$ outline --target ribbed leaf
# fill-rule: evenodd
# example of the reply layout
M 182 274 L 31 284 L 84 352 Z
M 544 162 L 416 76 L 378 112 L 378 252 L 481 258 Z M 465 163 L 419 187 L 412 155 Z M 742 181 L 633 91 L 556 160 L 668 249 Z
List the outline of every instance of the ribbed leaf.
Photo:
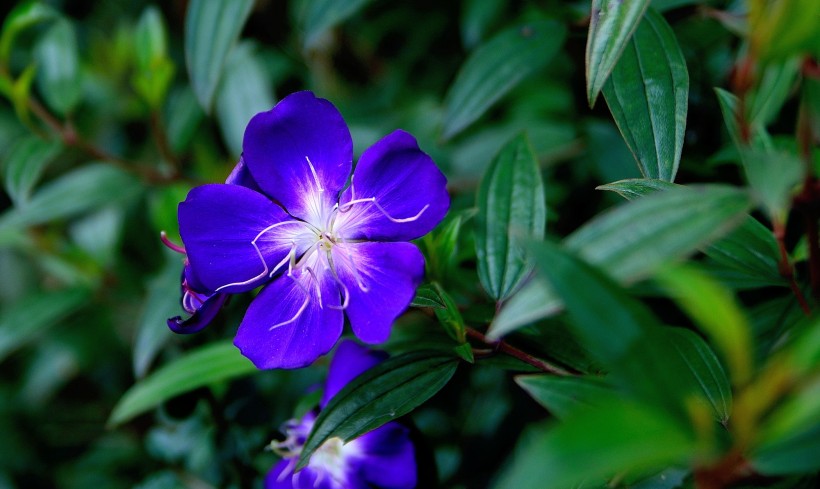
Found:
M 535 374 L 515 376 L 515 381 L 534 399 L 559 419 L 566 419 L 580 410 L 599 405 L 607 400 L 611 400 L 615 395 L 615 391 L 599 377 L 558 377 L 553 375 Z
M 443 135 L 445 139 L 451 138 L 476 120 L 499 99 L 526 77 L 544 67 L 558 51 L 562 44 L 566 35 L 566 29 L 563 24 L 552 20 L 540 20 L 505 30 L 477 48 L 468 58 L 460 70 L 446 97 L 443 127 Z
M 612 402 L 595 409 L 583 410 L 565 421 L 546 429 L 532 429 L 523 435 L 506 468 L 492 487 L 496 489 L 565 489 L 569 487 L 597 487 L 617 473 L 644 473 L 687 461 L 695 451 L 695 441 L 676 421 L 661 411 L 648 406 L 625 402 Z
M 590 20 L 585 56 L 587 96 L 590 107 L 594 105 L 598 95 L 622 53 L 650 3 L 649 0 L 620 1 L 606 0 L 592 0 Z
M 313 46 L 320 37 L 329 29 L 349 18 L 372 0 L 347 0 L 343 1 L 333 0 L 308 0 L 305 7 L 306 11 L 304 30 L 305 32 L 305 46 L 309 47 Z
M 348 384 L 334 396 L 318 416 L 301 453 L 297 468 L 304 467 L 315 450 L 330 438 L 339 437 L 346 442 L 410 412 L 434 395 L 449 381 L 456 369 L 458 361 L 455 357 L 432 351 L 415 351 L 388 359 L 363 373 Z
M 251 362 L 240 354 L 239 350 L 228 340 L 216 343 L 211 343 L 167 364 L 131 387 L 123 396 L 114 408 L 108 421 L 109 426 L 115 426 L 149 410 L 174 397 L 197 388 L 249 374 L 258 370 Z
M 519 244 L 524 240 L 543 238 L 546 220 L 546 206 L 544 198 L 544 189 L 538 164 L 527 137 L 523 133 L 508 143 L 495 158 L 485 174 L 478 191 L 475 237 L 479 277 L 484 288 L 490 296 L 501 302 L 512 294 L 532 267 L 526 263 L 523 247 Z
M 200 104 L 206 112 L 210 112 L 213 99 L 224 70 L 224 66 L 230 50 L 238 38 L 253 5 L 253 0 L 192 0 L 188 7 L 185 23 L 185 52 L 186 64 L 193 89 Z
M 690 254 L 730 231 L 741 222 L 750 205 L 750 199 L 742 190 L 725 186 L 714 185 L 695 187 L 679 187 L 640 199 L 600 215 L 580 228 L 565 240 L 565 245 L 591 263 L 598 265 L 618 282 L 630 282 L 649 276 L 662 265 Z M 491 337 L 498 338 L 535 319 L 545 317 L 558 309 L 555 296 L 550 287 L 536 279 L 532 281 L 511 298 L 494 320 L 489 333 Z
M 604 95 L 611 112 L 626 142 L 636 159 L 644 177 L 673 181 L 679 165 L 686 122 L 689 82 L 685 60 L 672 30 L 661 15 L 650 8 L 626 47 L 603 88 Z
M 34 187 L 42 175 L 46 167 L 60 151 L 61 145 L 57 142 L 50 142 L 34 136 L 28 136 L 18 141 L 11 150 L 4 166 L 4 183 L 7 193 L 16 206 L 23 206 L 27 202 Z

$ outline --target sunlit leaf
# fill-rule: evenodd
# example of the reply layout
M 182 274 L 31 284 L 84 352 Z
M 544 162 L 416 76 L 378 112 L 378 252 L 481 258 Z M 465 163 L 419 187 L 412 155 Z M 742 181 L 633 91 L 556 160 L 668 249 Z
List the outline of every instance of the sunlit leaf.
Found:
M 589 105 L 593 106 L 598 95 L 650 3 L 650 0 L 638 0 L 626 2 L 609 0 L 593 0 L 591 8 L 590 21 L 585 54 L 587 98 Z
M 253 6 L 254 0 L 192 0 L 188 6 L 185 22 L 185 52 L 186 64 L 193 89 L 201 106 L 206 112 L 210 112 L 214 96 L 224 72 L 225 64 L 230 50 L 236 42 Z
M 644 177 L 673 181 L 677 171 L 681 155 L 687 116 L 689 79 L 685 60 L 672 30 L 661 15 L 650 8 L 626 47 L 603 88 L 603 92 L 611 112 L 625 140 L 633 153 Z
M 525 240 L 543 238 L 546 221 L 546 206 L 544 198 L 544 188 L 538 164 L 527 137 L 522 134 L 508 143 L 496 157 L 482 179 L 477 198 L 476 233 L 475 237 L 479 277 L 484 288 L 490 296 L 501 302 L 513 293 L 532 268 L 526 261 L 524 249 L 521 244 Z
M 445 112 L 443 124 L 443 137 L 449 139 L 464 129 L 477 119 L 496 102 L 527 76 L 545 67 L 558 51 L 562 44 L 566 35 L 566 29 L 563 24 L 550 20 L 540 20 L 507 29 L 480 46 L 471 54 L 462 66 L 445 99 Z
M 459 361 L 454 357 L 436 352 L 421 350 L 393 357 L 373 367 L 354 379 L 333 397 L 317 418 L 301 453 L 297 468 L 305 466 L 313 453 L 328 439 L 335 437 L 348 441 L 379 427 L 408 413 L 426 401 L 446 385 L 456 370 Z
M 170 362 L 135 384 L 125 393 L 114 408 L 108 420 L 109 427 L 124 423 L 174 397 L 194 389 L 246 375 L 256 371 L 256 367 L 246 358 L 242 356 L 237 348 L 229 340 L 211 343 L 192 351 L 174 361 Z

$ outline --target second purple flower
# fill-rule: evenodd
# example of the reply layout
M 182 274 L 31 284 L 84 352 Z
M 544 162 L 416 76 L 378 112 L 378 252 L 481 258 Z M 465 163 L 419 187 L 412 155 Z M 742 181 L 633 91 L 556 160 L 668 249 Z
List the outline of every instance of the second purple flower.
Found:
M 352 175 L 352 138 L 340 113 L 331 103 L 308 92 L 297 92 L 285 98 L 270 111 L 258 114 L 251 120 L 245 132 L 242 159 L 231 184 L 212 184 L 194 188 L 179 206 L 179 225 L 191 269 L 205 288 L 216 293 L 241 293 L 268 283 L 250 305 L 236 335 L 235 345 L 260 368 L 295 368 L 305 366 L 329 351 L 340 337 L 346 313 L 355 334 L 364 342 L 377 343 L 387 340 L 392 322 L 406 309 L 423 277 L 424 259 L 416 246 L 406 241 L 423 236 L 437 225 L 450 207 L 445 178 L 428 155 L 421 151 L 412 135 L 397 129 L 363 152 Z

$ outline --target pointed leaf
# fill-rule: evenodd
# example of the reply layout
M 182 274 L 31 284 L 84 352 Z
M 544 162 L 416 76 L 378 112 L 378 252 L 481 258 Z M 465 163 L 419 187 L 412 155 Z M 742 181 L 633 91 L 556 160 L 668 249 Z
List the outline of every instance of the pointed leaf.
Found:
M 468 58 L 461 68 L 445 99 L 445 112 L 443 126 L 443 138 L 448 139 L 460 132 L 476 120 L 497 101 L 526 77 L 546 66 L 558 51 L 562 44 L 566 35 L 566 29 L 563 24 L 552 20 L 539 20 L 505 30 L 477 48 Z
M 512 294 L 532 268 L 526 262 L 524 250 L 520 244 L 523 240 L 543 238 L 546 220 L 546 206 L 544 198 L 544 189 L 538 164 L 527 137 L 522 134 L 511 141 L 500 151 L 485 174 L 478 191 L 475 240 L 478 263 L 478 272 L 482 285 L 489 295 L 498 301 L 502 301 Z
M 186 64 L 193 89 L 200 104 L 206 112 L 210 112 L 213 99 L 224 71 L 224 66 L 230 49 L 236 42 L 253 6 L 254 0 L 192 0 L 188 7 L 185 22 L 185 52 Z
M 180 358 L 167 364 L 134 385 L 125 393 L 114 408 L 108 420 L 109 427 L 122 424 L 172 398 L 194 389 L 252 373 L 257 370 L 253 364 L 240 353 L 230 340 L 216 342 L 192 351 Z
M 34 136 L 28 136 L 18 141 L 11 150 L 5 163 L 4 169 L 4 182 L 7 193 L 17 207 L 25 205 L 29 198 L 32 191 L 48 165 L 60 151 L 61 145 L 57 142 L 49 142 Z
M 388 359 L 358 376 L 333 397 L 317 418 L 301 453 L 297 469 L 305 466 L 315 450 L 331 437 L 338 437 L 347 442 L 410 412 L 434 395 L 450 380 L 458 364 L 458 360 L 451 356 L 432 351 L 415 351 Z
M 564 420 L 580 410 L 591 408 L 615 397 L 616 392 L 599 377 L 558 377 L 553 375 L 535 374 L 515 376 L 515 381 L 540 404 L 548 410 L 557 418 Z
M 620 1 L 606 0 L 592 0 L 590 22 L 585 54 L 587 97 L 590 107 L 594 105 L 598 95 L 650 3 L 649 0 Z
M 643 175 L 649 178 L 673 181 L 679 165 L 686 122 L 689 81 L 685 60 L 672 30 L 661 15 L 650 8 L 626 47 L 603 88 L 603 93 L 617 125 L 634 156 Z

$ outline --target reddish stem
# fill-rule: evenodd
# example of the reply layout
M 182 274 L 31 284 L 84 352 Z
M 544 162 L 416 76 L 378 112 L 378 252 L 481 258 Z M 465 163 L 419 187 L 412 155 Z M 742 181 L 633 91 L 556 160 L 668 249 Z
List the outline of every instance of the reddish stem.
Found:
M 535 357 L 519 349 L 514 347 L 502 340 L 496 341 L 489 340 L 484 334 L 479 331 L 469 327 L 465 329 L 468 337 L 490 346 L 496 350 L 520 360 L 544 372 L 560 376 L 565 376 L 574 375 L 573 373 Z

